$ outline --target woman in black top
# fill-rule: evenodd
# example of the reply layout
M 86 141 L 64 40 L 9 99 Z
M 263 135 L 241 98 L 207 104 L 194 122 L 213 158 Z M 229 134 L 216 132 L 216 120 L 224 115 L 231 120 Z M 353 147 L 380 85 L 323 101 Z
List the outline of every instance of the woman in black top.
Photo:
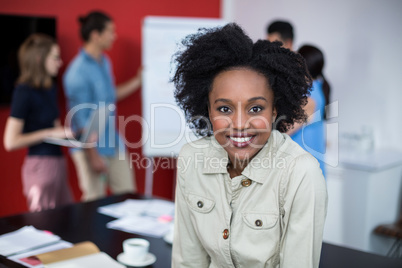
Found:
M 53 80 L 62 64 L 59 47 L 53 38 L 43 34 L 33 34 L 27 38 L 21 46 L 18 55 L 21 72 L 14 93 L 11 106 L 11 113 L 6 124 L 4 136 L 4 145 L 7 151 L 28 147 L 28 153 L 24 161 L 22 169 L 23 190 L 27 200 L 29 211 L 38 211 L 51 208 L 59 205 L 69 203 L 73 201 L 70 189 L 67 180 L 67 171 L 65 159 L 59 146 L 42 142 L 47 137 L 65 137 L 69 130 L 61 126 L 57 101 L 57 90 Z

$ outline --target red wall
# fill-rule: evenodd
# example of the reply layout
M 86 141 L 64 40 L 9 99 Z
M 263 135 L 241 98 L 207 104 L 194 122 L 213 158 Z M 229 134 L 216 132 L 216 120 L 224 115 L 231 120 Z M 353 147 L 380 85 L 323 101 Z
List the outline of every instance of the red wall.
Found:
M 57 17 L 57 35 L 61 50 L 61 54 L 64 64 L 58 78 L 62 76 L 66 66 L 77 52 L 81 44 L 78 34 L 79 29 L 77 19 L 78 15 L 85 15 L 88 11 L 96 9 L 105 11 L 113 18 L 117 27 L 118 38 L 109 54 L 112 60 L 117 84 L 124 81 L 134 75 L 141 62 L 141 23 L 143 18 L 148 15 L 163 16 L 203 17 L 219 18 L 220 14 L 220 0 L 191 1 L 187 0 L 153 0 L 147 1 L 113 0 L 73 0 L 65 1 L 43 0 L 1 0 L 0 13 L 6 14 L 29 15 L 41 15 Z M 10 111 L 8 107 L 0 107 L 0 137 L 1 141 L 0 152 L 0 216 L 23 212 L 27 210 L 22 190 L 20 170 L 26 150 L 21 150 L 13 152 L 5 152 L 2 141 L 5 123 Z M 173 199 L 174 169 L 159 169 L 154 174 L 154 195 Z M 141 115 L 141 92 L 139 91 L 126 99 L 118 103 L 118 115 L 128 116 L 133 114 Z M 70 182 L 76 201 L 80 199 L 81 193 L 77 185 L 75 170 L 70 158 L 65 150 L 69 165 L 69 174 Z M 139 141 L 141 137 L 141 126 L 133 123 L 126 128 L 126 138 L 131 142 Z M 138 188 L 140 193 L 144 192 L 145 169 L 135 167 Z M 65 102 L 59 78 L 60 94 L 60 108 L 64 116 Z M 130 149 L 130 153 L 136 153 L 141 154 L 141 148 L 137 149 Z

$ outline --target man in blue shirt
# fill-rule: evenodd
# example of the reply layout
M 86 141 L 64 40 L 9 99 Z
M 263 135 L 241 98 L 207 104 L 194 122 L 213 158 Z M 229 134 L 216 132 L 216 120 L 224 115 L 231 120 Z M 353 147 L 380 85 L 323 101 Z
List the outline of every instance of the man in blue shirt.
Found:
M 115 87 L 111 63 L 104 51 L 110 49 L 116 37 L 115 26 L 111 18 L 106 14 L 99 12 L 91 12 L 87 16 L 78 18 L 81 25 L 81 36 L 84 42 L 83 47 L 69 65 L 63 77 L 64 88 L 69 110 L 73 111 L 72 126 L 75 131 L 80 132 L 88 122 L 91 112 L 104 105 L 111 111 L 104 132 L 99 135 L 96 148 L 72 149 L 71 153 L 76 169 L 82 194 L 82 200 L 92 200 L 100 198 L 106 195 L 106 186 L 109 185 L 112 193 L 134 192 L 136 190 L 134 173 L 129 164 L 123 141 L 115 128 L 116 121 L 115 112 L 115 103 L 139 89 L 141 85 L 141 72 L 123 84 Z

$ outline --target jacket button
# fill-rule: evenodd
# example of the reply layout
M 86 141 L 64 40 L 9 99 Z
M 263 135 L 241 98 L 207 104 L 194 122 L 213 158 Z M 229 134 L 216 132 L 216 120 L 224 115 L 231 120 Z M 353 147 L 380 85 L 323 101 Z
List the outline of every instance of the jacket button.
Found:
M 249 179 L 245 179 L 241 181 L 241 185 L 244 187 L 249 187 L 251 185 L 252 181 Z
M 223 232 L 223 239 L 226 239 L 224 240 L 228 239 L 229 235 L 229 230 L 227 229 L 226 228 Z
M 257 227 L 261 227 L 263 224 L 261 220 L 257 220 L 256 219 L 255 224 Z
M 198 207 L 201 208 L 202 208 L 204 204 L 203 203 L 202 201 L 198 201 L 197 204 Z

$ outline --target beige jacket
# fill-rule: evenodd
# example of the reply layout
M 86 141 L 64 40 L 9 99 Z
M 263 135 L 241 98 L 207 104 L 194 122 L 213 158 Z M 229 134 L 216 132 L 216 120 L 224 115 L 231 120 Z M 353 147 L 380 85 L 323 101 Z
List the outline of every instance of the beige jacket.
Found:
M 327 201 L 326 184 L 317 160 L 298 146 L 288 135 L 273 131 L 266 145 L 251 161 L 240 176 L 231 179 L 226 168 L 228 161 L 227 152 L 212 138 L 204 138 L 183 147 L 178 160 L 175 226 L 172 259 L 172 267 L 212 267 L 216 268 L 235 267 L 255 268 L 260 267 L 305 268 L 318 267 L 321 249 L 323 228 L 326 215 Z

